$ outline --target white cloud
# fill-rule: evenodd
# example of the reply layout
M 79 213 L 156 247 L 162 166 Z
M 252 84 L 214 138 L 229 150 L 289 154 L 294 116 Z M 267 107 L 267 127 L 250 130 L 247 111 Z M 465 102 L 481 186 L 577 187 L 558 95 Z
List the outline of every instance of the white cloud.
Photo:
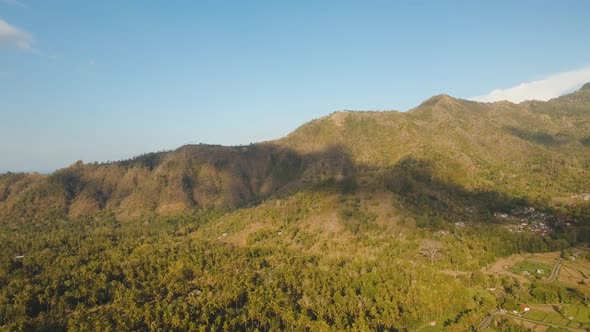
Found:
M 33 40 L 31 36 L 26 32 L 20 29 L 9 24 L 5 20 L 0 19 L 0 47 L 14 47 L 23 50 L 33 50 L 32 44 Z
M 496 89 L 485 95 L 469 98 L 471 100 L 483 102 L 492 102 L 505 100 L 517 103 L 528 100 L 537 100 L 544 101 L 561 96 L 565 93 L 571 92 L 585 83 L 590 82 L 590 67 L 581 68 L 581 69 L 555 74 L 547 77 L 541 80 L 522 83 L 513 87 L 505 89 Z

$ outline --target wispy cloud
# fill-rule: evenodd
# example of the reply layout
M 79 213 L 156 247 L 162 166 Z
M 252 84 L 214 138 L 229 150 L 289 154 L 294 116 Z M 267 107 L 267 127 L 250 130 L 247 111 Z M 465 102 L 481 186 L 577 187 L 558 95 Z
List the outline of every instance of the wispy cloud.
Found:
M 0 0 L 0 3 L 3 4 L 7 5 L 20 7 L 26 9 L 30 8 L 29 7 L 29 5 L 19 0 Z
M 0 19 L 0 47 L 6 47 L 17 48 L 23 50 L 33 50 L 32 44 L 33 40 L 32 36 L 28 33 L 16 27 L 11 25 L 4 20 Z
M 563 94 L 569 92 L 590 81 L 590 67 L 585 67 L 576 70 L 564 72 L 552 75 L 540 80 L 522 83 L 514 87 L 503 89 L 496 89 L 485 95 L 469 98 L 471 100 L 485 102 L 492 102 L 505 100 L 517 103 L 528 100 L 539 100 L 544 101 L 558 97 Z

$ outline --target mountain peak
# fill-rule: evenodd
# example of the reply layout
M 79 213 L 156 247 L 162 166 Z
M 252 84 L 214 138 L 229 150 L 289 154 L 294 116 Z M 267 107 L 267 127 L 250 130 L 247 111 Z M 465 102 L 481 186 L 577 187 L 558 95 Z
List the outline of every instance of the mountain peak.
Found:
M 430 110 L 439 109 L 445 109 L 454 108 L 460 105 L 460 100 L 449 95 L 444 94 L 440 94 L 429 98 L 422 103 L 417 107 L 409 111 L 411 112 L 415 112 L 426 109 Z
M 429 103 L 448 102 L 453 102 L 457 100 L 457 99 L 449 95 L 445 94 L 440 94 L 431 97 L 425 101 L 425 103 Z

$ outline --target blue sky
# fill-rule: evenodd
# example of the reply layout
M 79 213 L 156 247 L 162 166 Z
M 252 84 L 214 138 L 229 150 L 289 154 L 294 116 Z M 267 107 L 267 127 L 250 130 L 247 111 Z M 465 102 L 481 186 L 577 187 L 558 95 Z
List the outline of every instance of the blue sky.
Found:
M 0 171 L 52 171 L 82 159 L 86 162 L 124 159 L 145 152 L 169 149 L 193 142 L 233 145 L 280 138 L 305 122 L 341 109 L 370 110 L 408 110 L 434 94 L 446 93 L 458 97 L 489 101 L 489 97 L 510 99 L 511 89 L 524 83 L 524 100 L 537 85 L 567 72 L 572 74 L 555 91 L 570 89 L 589 75 L 590 57 L 590 1 L 214 1 L 66 1 L 0 0 Z

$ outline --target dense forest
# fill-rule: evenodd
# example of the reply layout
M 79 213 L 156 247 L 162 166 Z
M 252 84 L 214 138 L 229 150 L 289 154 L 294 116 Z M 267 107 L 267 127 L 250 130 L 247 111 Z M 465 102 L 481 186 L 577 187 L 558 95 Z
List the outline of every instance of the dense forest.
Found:
M 49 175 L 10 173 L 0 177 L 0 328 L 12 331 L 222 331 L 245 330 L 272 331 L 365 330 L 398 331 L 419 330 L 432 323 L 445 332 L 475 330 L 491 309 L 516 309 L 521 302 L 588 304 L 588 287 L 545 282 L 540 278 L 528 280 L 485 272 L 499 258 L 519 253 L 581 250 L 579 260 L 587 260 L 584 249 L 590 240 L 590 87 L 548 102 L 483 104 L 437 95 L 410 112 L 339 112 L 306 124 L 281 140 L 237 147 L 196 145 L 111 163 L 78 163 Z M 502 318 L 496 322 L 499 329 L 520 331 L 522 327 Z
M 107 213 L 72 219 L 53 218 L 26 225 L 3 226 L 0 237 L 3 255 L 0 261 L 0 323 L 10 330 L 159 330 L 328 330 L 332 329 L 401 330 L 445 317 L 443 324 L 448 330 L 463 331 L 475 327 L 487 312 L 505 302 L 515 307 L 520 301 L 529 300 L 541 292 L 565 302 L 584 302 L 586 295 L 581 292 L 540 283 L 530 286 L 508 278 L 484 274 L 479 270 L 499 257 L 525 251 L 562 250 L 572 244 L 556 236 L 543 238 L 533 235 L 517 235 L 485 225 L 438 233 L 428 229 L 419 229 L 390 232 L 362 217 L 364 210 L 342 206 L 343 221 L 363 224 L 358 232 L 355 227 L 333 239 L 326 239 L 324 233 L 300 228 L 297 224 L 305 215 L 318 212 L 317 196 L 300 195 L 278 212 L 269 210 L 270 203 L 229 216 L 213 211 L 170 218 L 149 218 L 123 222 Z M 275 217 L 271 227 L 279 230 L 249 230 L 243 245 L 230 231 L 245 219 Z M 507 292 L 500 298 L 493 297 L 485 289 L 500 284 Z M 294 217 L 291 211 L 294 205 L 298 211 Z

